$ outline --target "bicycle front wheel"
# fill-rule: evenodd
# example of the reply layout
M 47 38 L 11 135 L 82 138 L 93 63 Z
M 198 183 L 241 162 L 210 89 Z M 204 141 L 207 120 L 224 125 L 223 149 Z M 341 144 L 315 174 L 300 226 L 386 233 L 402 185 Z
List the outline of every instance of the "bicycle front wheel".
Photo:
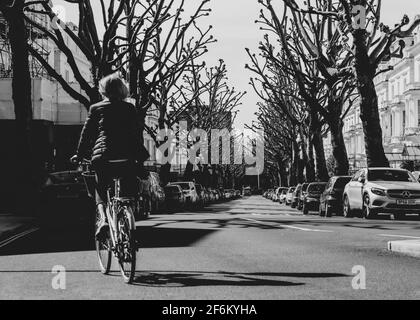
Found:
M 109 231 L 108 229 L 106 233 L 100 240 L 95 237 L 95 245 L 99 264 L 101 272 L 104 274 L 108 274 L 110 270 L 111 266 L 112 257 L 111 242 Z M 99 217 L 99 213 L 97 212 L 96 218 L 97 220 L 95 224 L 95 234 L 96 232 L 96 228 L 98 219 L 100 219 Z
M 134 280 L 136 268 L 136 255 L 137 247 L 136 249 L 135 230 L 135 221 L 132 208 L 129 206 L 123 206 L 120 210 L 117 218 L 118 236 L 118 260 L 120 268 L 121 273 L 123 278 L 126 283 L 130 283 Z

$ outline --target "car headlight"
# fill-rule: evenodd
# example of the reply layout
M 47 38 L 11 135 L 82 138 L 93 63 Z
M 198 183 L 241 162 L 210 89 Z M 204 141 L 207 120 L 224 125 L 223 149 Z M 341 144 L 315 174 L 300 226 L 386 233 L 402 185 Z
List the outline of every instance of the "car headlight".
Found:
M 371 188 L 371 192 L 374 194 L 381 196 L 386 196 L 386 194 L 385 190 L 377 188 Z

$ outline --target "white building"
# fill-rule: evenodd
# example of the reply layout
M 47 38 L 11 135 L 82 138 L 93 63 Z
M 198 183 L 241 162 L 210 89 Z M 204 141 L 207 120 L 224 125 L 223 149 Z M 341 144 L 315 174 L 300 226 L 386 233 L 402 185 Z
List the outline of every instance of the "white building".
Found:
M 413 36 L 404 39 L 406 45 L 403 59 L 393 58 L 388 62 L 381 64 L 380 68 L 385 69 L 392 65 L 393 70 L 380 74 L 375 80 L 379 106 L 380 118 L 383 135 L 384 148 L 391 165 L 397 167 L 405 160 L 420 160 L 420 27 L 418 27 Z M 344 119 L 344 136 L 351 167 L 362 167 L 366 165 L 364 140 L 359 108 L 357 102 Z

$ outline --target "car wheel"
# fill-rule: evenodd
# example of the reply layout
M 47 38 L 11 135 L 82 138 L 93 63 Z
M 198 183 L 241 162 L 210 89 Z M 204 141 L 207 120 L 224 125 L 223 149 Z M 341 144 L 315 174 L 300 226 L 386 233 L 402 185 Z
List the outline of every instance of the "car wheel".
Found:
M 303 204 L 303 213 L 304 215 L 308 215 L 309 212 L 307 207 L 306 204 Z
M 394 217 L 395 220 L 404 220 L 406 216 L 403 212 L 402 214 L 395 214 Z
M 350 206 L 349 200 L 347 196 L 344 197 L 343 210 L 343 216 L 347 218 L 352 218 L 353 216 L 353 211 Z
M 319 210 L 317 211 L 319 211 L 319 215 L 320 217 L 324 217 L 325 215 L 325 213 L 322 209 L 322 205 L 320 202 L 319 206 Z
M 371 219 L 375 217 L 376 216 L 376 212 L 372 209 L 370 207 L 370 199 L 368 195 L 366 194 L 363 199 L 363 212 L 362 216 L 366 219 Z
M 326 202 L 325 205 L 325 216 L 328 217 L 332 217 L 332 209 L 328 204 L 328 202 Z

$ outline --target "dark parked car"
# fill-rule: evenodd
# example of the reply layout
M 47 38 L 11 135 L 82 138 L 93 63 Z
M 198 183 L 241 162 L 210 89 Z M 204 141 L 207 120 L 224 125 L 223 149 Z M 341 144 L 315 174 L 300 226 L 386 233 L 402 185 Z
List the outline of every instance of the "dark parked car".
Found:
M 168 211 L 172 211 L 175 209 L 181 209 L 185 206 L 186 200 L 183 192 L 180 186 L 178 185 L 169 185 L 164 187 L 164 189 Z
M 309 187 L 309 183 L 303 183 L 302 186 L 301 193 L 300 191 L 300 196 L 298 202 L 297 208 L 298 210 L 302 210 L 303 208 L 304 197 L 305 197 L 307 190 L 308 185 Z
M 298 200 L 299 201 L 302 188 L 302 184 L 298 184 L 296 187 L 296 188 L 293 193 L 292 198 L 291 206 L 292 208 L 296 208 L 298 204 Z
M 252 194 L 251 189 L 250 187 L 247 187 L 243 188 L 243 195 L 246 196 L 251 196 Z
M 344 189 L 347 183 L 351 181 L 352 177 L 350 176 L 334 176 L 330 178 L 325 189 L 320 198 L 319 213 L 320 216 L 325 216 L 330 217 L 333 213 L 342 215 L 342 208 L 343 210 L 342 202 Z
M 310 212 L 308 211 L 313 211 L 318 210 L 319 206 L 320 197 L 325 188 L 327 184 L 326 182 L 318 182 L 316 183 L 311 183 L 308 185 L 307 192 L 304 198 L 303 207 L 303 214 L 306 215 Z
M 199 208 L 203 208 L 207 202 L 206 195 L 204 188 L 199 184 L 195 184 L 195 188 L 198 196 L 198 200 L 197 205 Z
M 92 216 L 92 224 L 94 220 L 94 215 L 91 214 L 95 209 L 94 201 L 89 198 L 84 180 L 82 176 L 82 172 L 74 170 L 75 171 L 67 171 L 51 173 L 47 175 L 41 189 L 41 193 L 40 197 L 43 216 L 41 217 L 45 223 L 60 223 L 64 220 L 72 221 L 89 219 Z

